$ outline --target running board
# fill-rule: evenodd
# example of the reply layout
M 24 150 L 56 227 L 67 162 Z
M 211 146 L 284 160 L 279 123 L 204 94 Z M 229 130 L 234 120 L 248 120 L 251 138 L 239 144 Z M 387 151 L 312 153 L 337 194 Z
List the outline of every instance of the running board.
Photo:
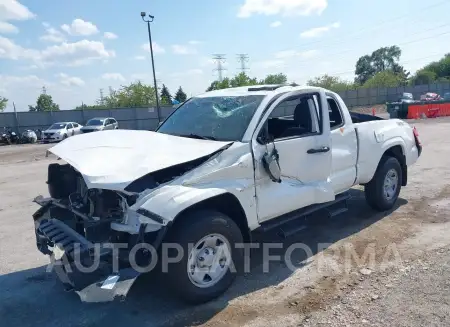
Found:
M 286 238 L 299 232 L 307 228 L 306 219 L 307 216 L 322 210 L 325 210 L 330 218 L 334 217 L 347 211 L 348 210 L 347 201 L 350 197 L 350 193 L 344 193 L 336 196 L 335 201 L 312 205 L 289 213 L 261 224 L 261 232 L 267 232 L 275 229 L 279 229 L 278 234 L 281 238 Z

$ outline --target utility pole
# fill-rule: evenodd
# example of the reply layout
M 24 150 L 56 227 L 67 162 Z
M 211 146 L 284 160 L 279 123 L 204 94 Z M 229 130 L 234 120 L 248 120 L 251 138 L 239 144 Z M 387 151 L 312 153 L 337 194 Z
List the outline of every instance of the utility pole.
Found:
M 237 57 L 239 63 L 240 61 L 240 68 L 241 72 L 245 73 L 250 68 L 247 68 L 246 63 L 250 62 L 249 61 L 249 56 L 246 54 L 238 54 Z
M 218 73 L 218 79 L 220 83 L 223 79 L 223 71 L 226 71 L 226 68 L 223 67 L 223 65 L 226 61 L 225 55 L 223 54 L 214 54 L 213 57 L 213 59 L 215 63 L 217 66 L 213 71 L 217 71 Z
M 158 122 L 161 122 L 160 116 L 160 109 L 158 93 L 157 81 L 156 80 L 155 65 L 154 58 L 152 41 L 150 23 L 154 21 L 154 16 L 153 16 L 149 14 L 147 15 L 146 12 L 141 12 L 141 16 L 143 21 L 147 23 L 148 30 L 149 44 L 152 62 L 152 67 L 154 83 L 155 94 L 156 100 L 157 114 Z M 148 20 L 144 17 L 148 16 Z
M 102 105 L 103 107 L 104 103 L 104 98 L 103 89 L 98 90 L 100 91 L 100 105 Z

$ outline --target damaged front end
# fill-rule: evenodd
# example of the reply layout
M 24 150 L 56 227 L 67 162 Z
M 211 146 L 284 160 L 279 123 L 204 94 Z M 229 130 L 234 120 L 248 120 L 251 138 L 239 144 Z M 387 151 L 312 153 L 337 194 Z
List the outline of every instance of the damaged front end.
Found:
M 70 165 L 50 164 L 48 168 L 48 186 L 50 198 L 37 197 L 34 201 L 42 207 L 33 214 L 37 246 L 42 253 L 50 256 L 52 267 L 67 290 L 75 290 L 82 300 L 88 302 L 101 302 L 124 298 L 140 273 L 153 269 L 156 252 L 171 222 L 159 217 L 154 216 L 141 210 L 134 211 L 129 208 L 139 199 L 139 194 L 123 191 L 115 191 L 100 189 L 88 189 L 82 175 Z

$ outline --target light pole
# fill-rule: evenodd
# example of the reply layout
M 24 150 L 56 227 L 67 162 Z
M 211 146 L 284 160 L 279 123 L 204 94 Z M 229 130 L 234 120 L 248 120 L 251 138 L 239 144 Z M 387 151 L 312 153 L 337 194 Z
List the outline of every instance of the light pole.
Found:
M 153 49 L 152 42 L 150 24 L 154 20 L 154 16 L 153 16 L 149 14 L 147 20 L 146 17 L 147 16 L 146 12 L 141 12 L 141 16 L 143 21 L 147 23 L 148 29 L 149 43 L 151 56 L 154 84 L 157 112 L 158 118 L 158 122 L 160 122 L 160 108 L 159 104 L 158 91 L 156 77 L 154 61 Z

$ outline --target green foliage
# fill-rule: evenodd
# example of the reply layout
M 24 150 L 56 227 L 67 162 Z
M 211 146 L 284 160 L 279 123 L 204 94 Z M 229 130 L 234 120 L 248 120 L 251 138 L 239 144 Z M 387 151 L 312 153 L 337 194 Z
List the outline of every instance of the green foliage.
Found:
M 258 81 L 257 78 L 252 78 L 248 76 L 245 72 L 241 72 L 235 76 L 231 79 L 229 78 L 225 78 L 221 81 L 213 81 L 210 86 L 206 90 L 206 92 L 234 87 L 249 86 L 267 84 L 287 84 L 287 79 L 286 75 L 282 73 L 276 74 L 267 75 L 263 80 Z
M 307 85 L 325 88 L 335 92 L 341 92 L 349 89 L 353 89 L 356 88 L 354 84 L 348 81 L 342 80 L 341 78 L 325 74 L 325 75 L 320 76 L 312 79 L 307 82 Z
M 185 92 L 182 90 L 181 86 L 180 86 L 175 95 L 175 100 L 176 100 L 181 103 L 187 100 L 187 96 Z
M 412 77 L 411 82 L 414 85 L 428 84 L 438 82 L 445 82 L 449 81 L 450 77 L 450 54 L 446 54 L 443 58 L 438 61 L 433 62 L 427 65 L 421 69 Z
M 404 82 L 404 77 L 409 75 L 409 73 L 405 72 L 404 68 L 398 64 L 401 54 L 401 49 L 397 46 L 391 46 L 389 47 L 383 47 L 376 50 L 370 55 L 366 55 L 359 58 L 356 64 L 355 75 L 356 75 L 355 82 L 360 85 L 363 85 L 370 79 L 380 72 L 389 71 L 402 75 L 402 79 Z
M 248 86 L 257 85 L 258 83 L 257 79 L 255 78 L 251 78 L 244 72 L 242 72 L 240 73 L 231 79 L 229 83 L 231 87 L 235 87 Z
M 7 103 L 8 103 L 8 99 L 4 98 L 5 97 L 0 96 L 0 112 L 3 112 L 6 107 Z
M 430 84 L 435 82 L 437 78 L 437 74 L 435 72 L 423 69 L 418 71 L 417 71 L 413 78 L 412 77 L 411 84 L 413 85 L 417 85 Z
M 154 88 L 139 81 L 132 83 L 128 85 L 123 86 L 118 90 L 111 90 L 109 95 L 102 99 L 98 100 L 96 105 L 83 105 L 76 108 L 77 109 L 104 109 L 113 108 L 136 107 L 145 107 L 152 106 L 156 105 Z
M 287 84 L 287 77 L 286 75 L 282 73 L 277 73 L 279 74 L 271 74 L 267 75 L 265 79 L 260 82 L 260 84 Z
M 172 103 L 172 97 L 169 90 L 168 89 L 165 84 L 163 84 L 160 95 L 161 100 L 161 104 L 164 105 L 171 105 Z
M 33 106 L 29 105 L 29 111 L 35 111 L 39 112 L 48 111 L 59 111 L 60 109 L 58 104 L 54 103 L 51 95 L 45 94 L 40 94 L 37 100 L 36 105 L 37 106 Z
M 376 74 L 364 83 L 363 87 L 367 88 L 388 87 L 396 87 L 400 85 L 402 81 L 402 77 L 399 75 L 391 71 L 381 71 Z

